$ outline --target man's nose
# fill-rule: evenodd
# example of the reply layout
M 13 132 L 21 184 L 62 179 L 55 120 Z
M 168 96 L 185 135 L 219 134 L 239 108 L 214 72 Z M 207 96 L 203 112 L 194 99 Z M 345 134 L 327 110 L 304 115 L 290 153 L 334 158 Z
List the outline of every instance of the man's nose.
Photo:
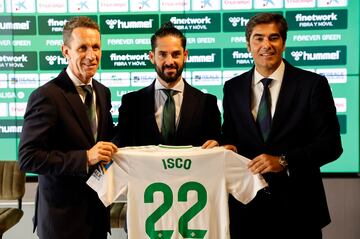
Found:
M 86 56 L 87 58 L 92 60 L 95 59 L 95 52 L 92 48 L 88 48 L 86 52 Z
M 165 64 L 168 65 L 173 65 L 174 63 L 174 59 L 170 54 L 168 55 L 167 56 L 165 60 Z

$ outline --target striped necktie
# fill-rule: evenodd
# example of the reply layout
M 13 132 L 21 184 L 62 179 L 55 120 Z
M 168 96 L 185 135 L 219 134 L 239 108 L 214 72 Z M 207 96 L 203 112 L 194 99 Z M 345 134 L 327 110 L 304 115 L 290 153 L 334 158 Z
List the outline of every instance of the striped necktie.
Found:
M 162 124 L 161 133 L 163 137 L 164 143 L 170 145 L 174 143 L 175 133 L 176 129 L 175 124 L 175 117 L 176 119 L 175 112 L 175 105 L 174 101 L 173 96 L 176 92 L 176 91 L 169 89 L 163 89 L 163 92 L 167 95 L 167 99 L 165 102 L 163 109 L 163 113 Z
M 256 122 L 259 127 L 260 131 L 265 142 L 267 141 L 270 131 L 271 127 L 271 123 L 272 119 L 271 114 L 271 97 L 269 89 L 269 84 L 271 83 L 272 79 L 268 78 L 265 78 L 261 80 L 262 83 L 264 88 L 262 96 L 260 102 L 258 110 L 257 118 Z
M 93 100 L 93 90 L 91 85 L 83 85 L 85 86 L 81 86 L 85 93 L 85 101 L 84 103 L 86 107 L 88 117 L 92 132 L 93 135 L 95 140 L 97 139 L 97 134 L 96 115 L 96 111 L 95 106 Z

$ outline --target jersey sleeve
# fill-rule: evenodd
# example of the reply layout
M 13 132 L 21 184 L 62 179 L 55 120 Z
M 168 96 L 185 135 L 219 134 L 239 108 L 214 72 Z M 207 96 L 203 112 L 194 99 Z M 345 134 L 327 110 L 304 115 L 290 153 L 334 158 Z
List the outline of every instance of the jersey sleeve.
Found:
M 127 162 L 121 159 L 121 164 L 117 154 L 114 154 L 112 161 L 107 164 L 100 163 L 94 171 L 91 176 L 88 180 L 87 183 L 91 188 L 97 192 L 99 198 L 105 206 L 109 206 L 112 203 L 121 195 L 126 195 L 127 191 L 129 176 L 127 170 Z
M 247 165 L 250 160 L 229 150 L 225 150 L 225 174 L 228 191 L 231 194 L 239 201 L 246 204 L 252 200 L 256 195 L 259 190 L 264 188 L 268 186 L 266 182 L 260 174 L 253 175 L 249 169 L 248 169 Z

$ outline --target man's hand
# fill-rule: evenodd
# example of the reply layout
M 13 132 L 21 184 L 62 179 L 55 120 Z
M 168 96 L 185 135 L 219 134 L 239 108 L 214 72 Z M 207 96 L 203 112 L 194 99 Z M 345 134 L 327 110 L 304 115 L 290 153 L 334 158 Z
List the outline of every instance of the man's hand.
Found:
M 90 149 L 88 151 L 87 149 L 88 165 L 90 166 L 94 165 L 101 161 L 108 162 L 111 160 L 112 156 L 117 150 L 118 149 L 116 145 L 110 142 L 104 142 L 100 141 Z
M 207 140 L 202 146 L 203 149 L 208 149 L 219 146 L 219 143 L 215 140 Z
M 262 154 L 252 159 L 248 165 L 248 167 L 253 174 L 257 174 L 258 173 L 262 174 L 270 172 L 279 172 L 283 170 L 284 170 L 284 168 L 279 162 L 279 156 L 274 156 L 266 154 Z
M 227 144 L 228 145 L 224 145 L 223 147 L 228 150 L 230 150 L 236 153 L 237 153 L 237 149 L 235 145 Z

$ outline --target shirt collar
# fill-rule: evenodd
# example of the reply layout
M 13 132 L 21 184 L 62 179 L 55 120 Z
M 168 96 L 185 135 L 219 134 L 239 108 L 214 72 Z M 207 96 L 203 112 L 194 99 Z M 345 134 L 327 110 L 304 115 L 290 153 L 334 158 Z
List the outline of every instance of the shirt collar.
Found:
M 181 80 L 173 87 L 171 89 L 176 91 L 177 92 L 183 92 L 185 84 L 184 83 L 184 79 Z M 156 79 L 155 84 L 155 90 L 159 90 L 166 89 L 166 87 L 165 87 L 160 83 L 158 79 Z
M 79 87 L 85 85 L 82 81 L 81 81 L 73 74 L 72 70 L 68 67 L 66 68 L 66 72 L 71 80 L 75 86 L 75 87 Z M 89 85 L 93 86 L 92 82 L 92 78 L 91 78 L 88 84 Z
M 255 68 L 254 75 L 254 83 L 255 85 L 259 83 L 263 78 L 270 78 L 276 81 L 282 82 L 280 81 L 282 81 L 285 69 L 285 65 L 283 61 L 282 61 L 278 68 L 269 76 L 267 77 L 262 76 Z

